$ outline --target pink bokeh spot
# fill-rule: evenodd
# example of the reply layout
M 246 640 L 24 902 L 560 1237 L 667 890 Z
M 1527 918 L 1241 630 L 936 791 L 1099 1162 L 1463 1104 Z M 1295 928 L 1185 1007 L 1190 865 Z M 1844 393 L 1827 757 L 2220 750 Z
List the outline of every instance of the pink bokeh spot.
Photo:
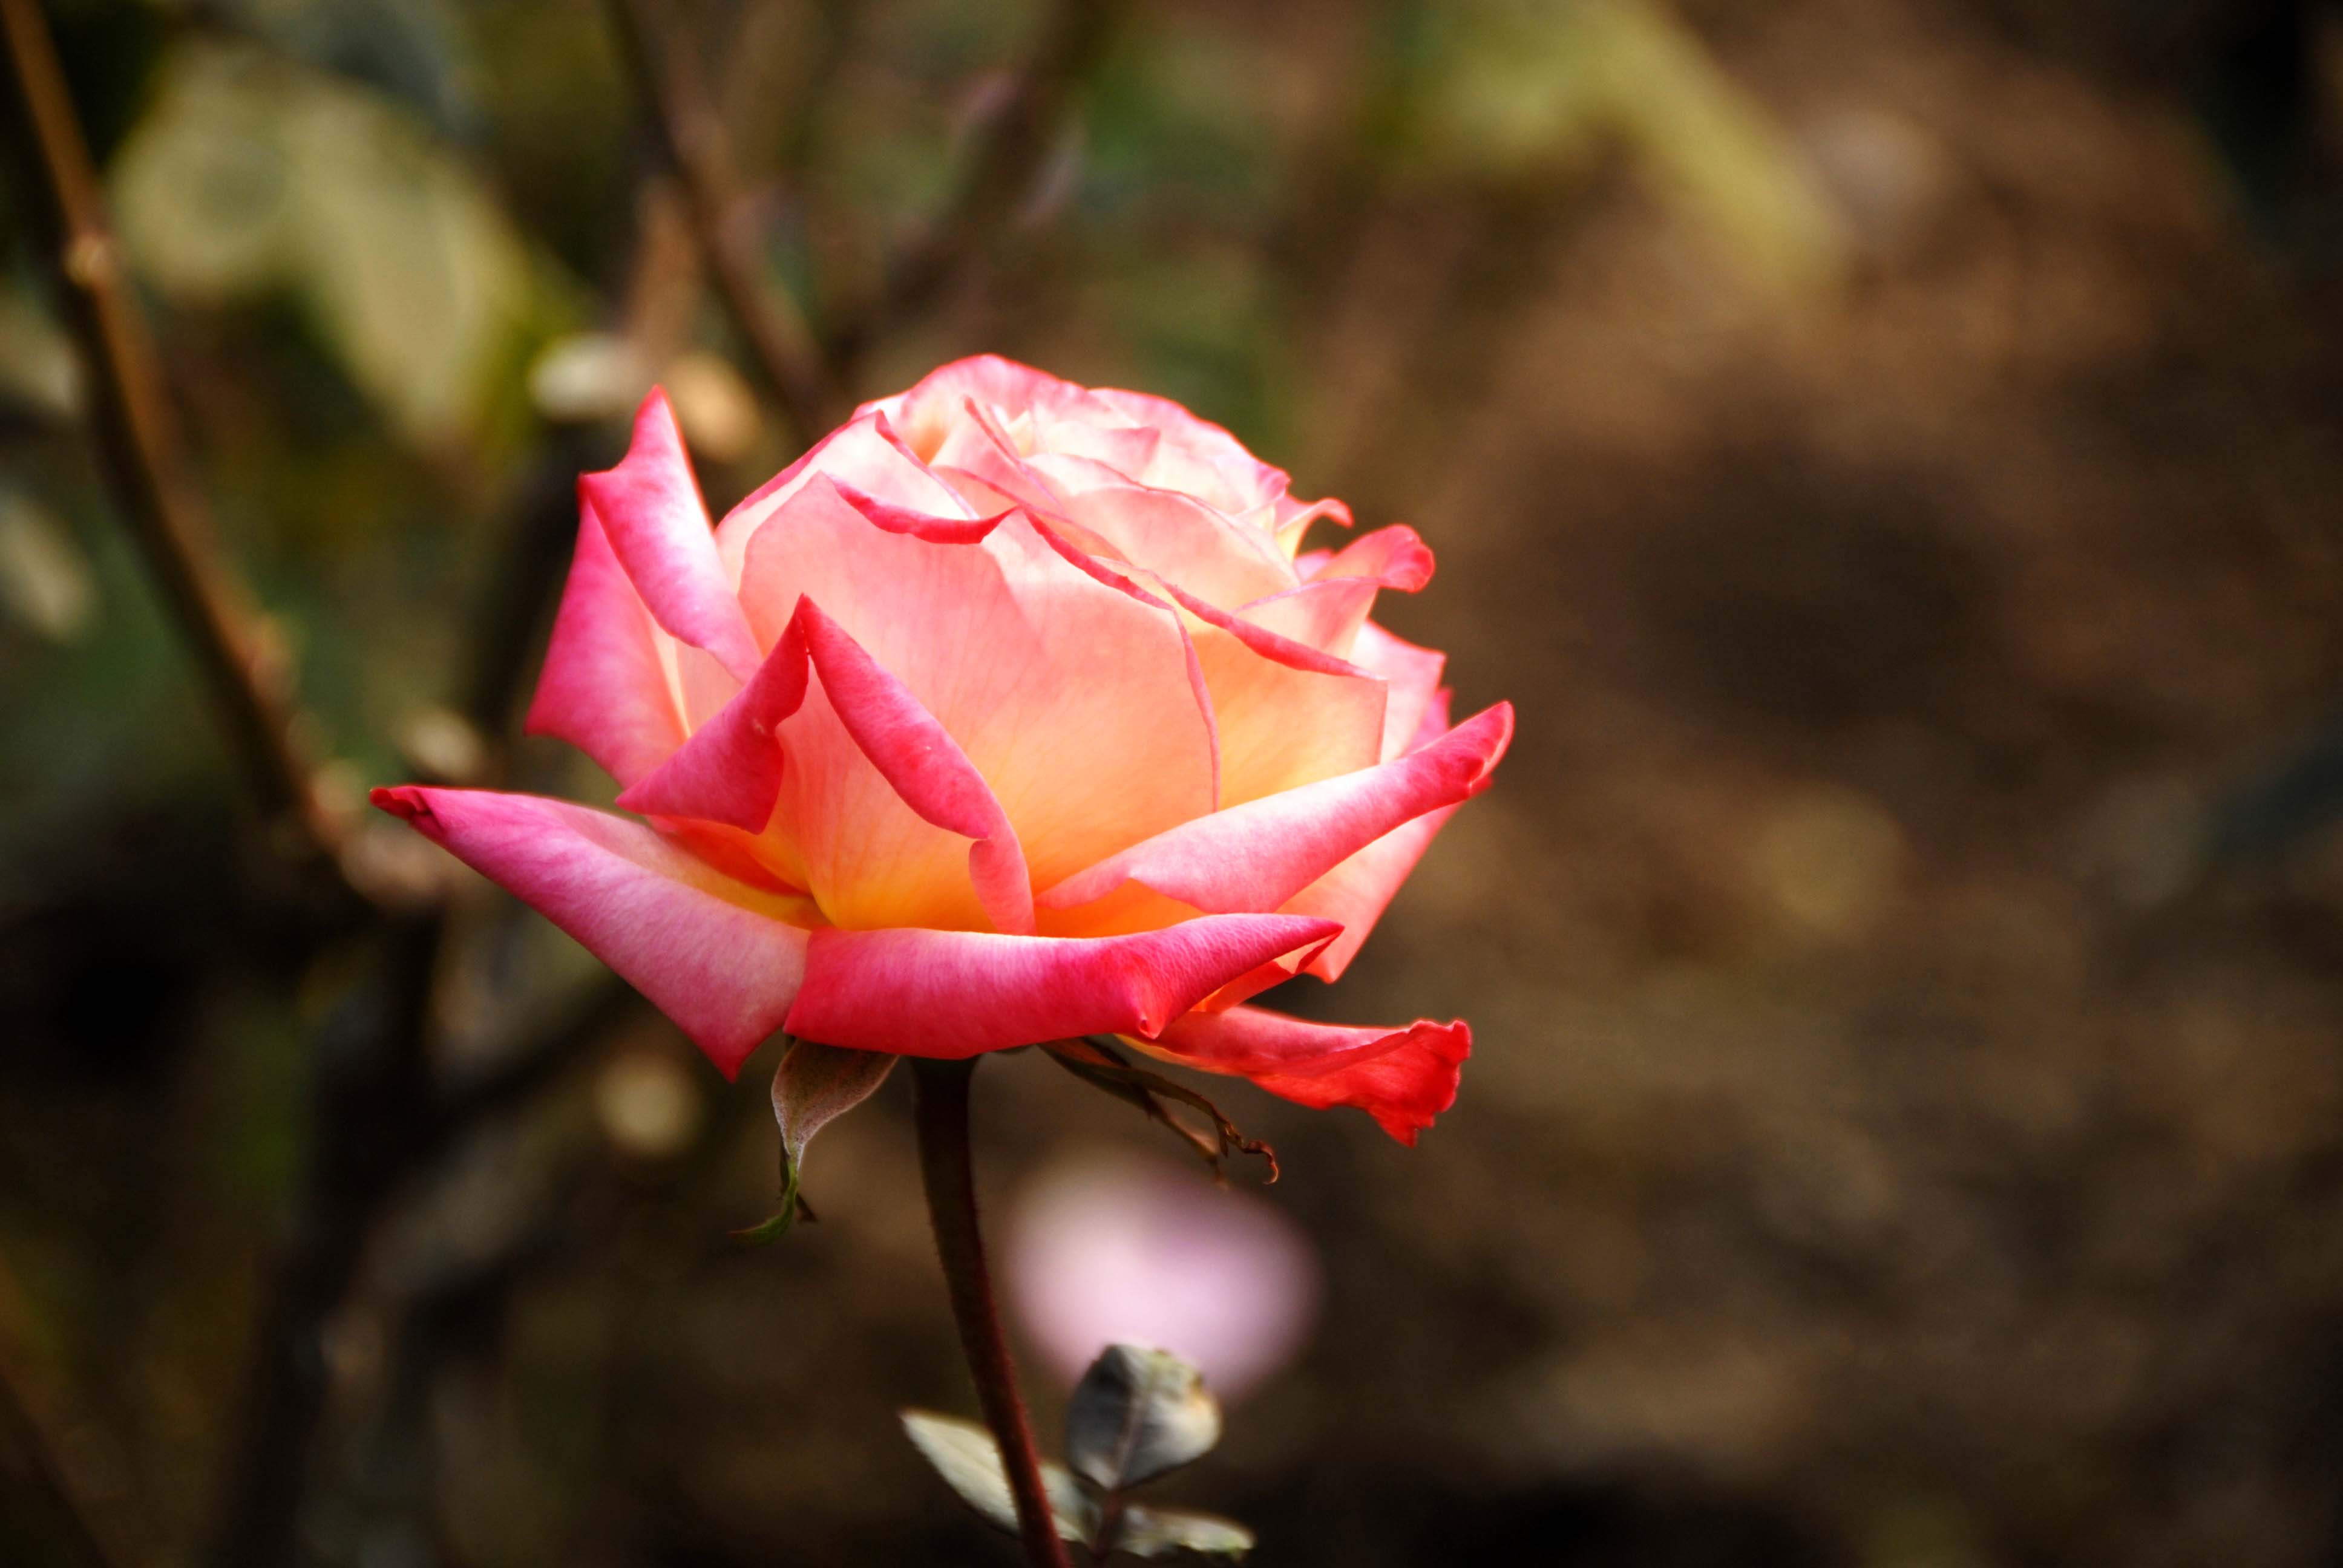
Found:
M 1070 1385 L 1110 1342 L 1131 1342 L 1170 1351 L 1199 1366 L 1216 1396 L 1232 1403 L 1292 1359 L 1307 1340 L 1321 1298 L 1321 1272 L 1314 1251 L 1302 1232 L 1262 1198 L 1216 1187 L 1199 1171 L 1124 1154 L 1076 1156 L 1046 1168 L 1017 1194 L 1006 1226 L 1006 1273 L 1015 1316 L 1043 1362 Z

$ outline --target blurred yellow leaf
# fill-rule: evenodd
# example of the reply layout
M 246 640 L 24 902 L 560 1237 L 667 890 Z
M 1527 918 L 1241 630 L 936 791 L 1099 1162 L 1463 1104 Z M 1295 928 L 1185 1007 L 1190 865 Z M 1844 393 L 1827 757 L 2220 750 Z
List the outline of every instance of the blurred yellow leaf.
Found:
M 1436 166 L 1512 178 L 1577 175 L 1606 149 L 1621 148 L 1668 198 L 1715 230 L 1746 269 L 1766 281 L 1795 286 L 1835 278 L 1845 264 L 1849 244 L 1845 221 L 1791 137 L 1718 65 L 1697 35 L 1661 0 L 1478 0 L 1443 15 L 1443 44 L 1424 97 L 1423 151 Z
M 358 85 L 238 46 L 203 42 L 185 47 L 166 67 L 155 102 L 116 156 L 111 178 L 123 234 L 135 266 L 167 295 L 214 304 L 286 290 L 298 299 L 350 377 L 409 437 L 425 443 L 458 434 L 476 415 L 505 339 L 529 314 L 530 259 L 511 225 L 465 165 L 395 103 Z
M 87 628 L 96 608 L 98 594 L 95 572 L 72 535 L 48 509 L 14 489 L 0 488 L 0 610 L 49 641 L 76 641 Z

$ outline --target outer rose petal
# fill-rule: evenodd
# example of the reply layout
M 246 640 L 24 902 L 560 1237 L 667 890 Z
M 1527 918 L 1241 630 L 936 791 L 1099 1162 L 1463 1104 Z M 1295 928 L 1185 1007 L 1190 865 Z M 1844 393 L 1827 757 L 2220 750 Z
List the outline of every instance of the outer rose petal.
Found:
M 1390 695 L 1381 755 L 1385 761 L 1418 748 L 1448 729 L 1445 706 L 1439 701 L 1440 682 L 1445 665 L 1444 654 L 1407 642 L 1371 622 L 1362 628 L 1351 657 L 1358 665 L 1384 679 Z M 1429 718 L 1436 706 L 1441 716 L 1435 726 Z
M 1242 1076 L 1272 1093 L 1317 1110 L 1346 1105 L 1367 1111 L 1392 1138 L 1413 1148 L 1420 1132 L 1453 1103 L 1463 1061 L 1471 1055 L 1471 1030 L 1462 1020 L 1441 1024 L 1422 1020 L 1403 1030 L 1319 1024 L 1254 1007 L 1236 1007 L 1222 1012 L 1192 1012 L 1166 1029 L 1154 1043 L 1137 1042 L 1152 1055 L 1192 1068 Z
M 686 732 L 664 653 L 673 653 L 666 633 L 657 627 L 621 565 L 590 503 L 581 502 L 579 534 L 568 579 L 525 728 L 528 734 L 554 736 L 581 749 L 624 787 L 650 771 L 683 744 Z
M 1393 525 L 1357 538 L 1307 574 L 1313 581 L 1361 577 L 1402 592 L 1418 592 L 1431 582 L 1435 568 L 1433 554 L 1414 529 L 1404 525 Z
M 1409 756 L 1196 819 L 1109 858 L 1043 892 L 1042 905 L 1065 910 L 1102 899 L 1131 880 L 1210 913 L 1276 910 L 1326 872 L 1404 822 L 1465 799 L 1483 787 L 1512 737 L 1511 705 L 1501 703 Z
M 1311 914 L 1337 920 L 1344 926 L 1343 934 L 1309 959 L 1307 971 L 1331 982 L 1339 978 L 1363 944 L 1383 911 L 1456 808 L 1451 805 L 1410 820 L 1363 848 L 1299 892 L 1283 906 L 1290 912 Z M 1420 749 L 1448 733 L 1447 693 L 1435 693 L 1408 749 Z
M 805 970 L 808 932 L 799 922 L 813 918 L 805 900 L 761 892 L 724 877 L 646 827 L 573 804 L 530 796 L 413 787 L 374 789 L 371 799 L 535 907 L 664 1010 L 729 1077 L 788 1014 Z
M 739 681 L 747 681 L 759 662 L 758 650 L 721 561 L 674 416 L 662 391 L 654 387 L 638 411 L 629 451 L 618 467 L 581 477 L 579 489 L 601 518 L 618 558 L 656 621 L 677 638 L 712 655 Z
M 833 1045 L 936 1058 L 958 1058 L 1089 1033 L 1113 1033 L 1152 1038 L 1223 982 L 1276 957 L 1321 946 L 1339 932 L 1332 922 L 1272 915 L 1203 917 L 1155 931 L 1106 938 L 1062 939 L 909 929 L 818 931 L 809 944 L 804 983 L 785 1023 L 791 1034 Z

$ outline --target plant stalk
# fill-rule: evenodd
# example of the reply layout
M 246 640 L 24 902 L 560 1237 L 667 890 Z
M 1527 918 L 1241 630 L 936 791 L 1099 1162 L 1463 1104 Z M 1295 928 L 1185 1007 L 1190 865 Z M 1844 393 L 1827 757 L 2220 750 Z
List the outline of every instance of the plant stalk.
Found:
M 1028 1420 L 1001 1326 L 981 1240 L 974 1189 L 970 1135 L 970 1091 L 975 1062 L 914 1059 L 918 1133 L 922 1176 L 936 1242 L 957 1327 L 985 1420 L 998 1442 L 1016 1506 L 1025 1553 L 1035 1568 L 1071 1568 L 1055 1526 Z

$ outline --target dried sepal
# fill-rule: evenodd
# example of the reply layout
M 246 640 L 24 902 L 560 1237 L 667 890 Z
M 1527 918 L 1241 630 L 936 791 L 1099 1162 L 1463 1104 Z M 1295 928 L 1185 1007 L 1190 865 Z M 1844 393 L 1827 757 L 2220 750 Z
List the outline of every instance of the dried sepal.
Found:
M 834 1048 L 809 1040 L 791 1039 L 774 1074 L 770 1097 L 779 1135 L 781 1201 L 779 1211 L 758 1226 L 732 1232 L 735 1237 L 754 1245 L 779 1240 L 798 1218 L 815 1218 L 799 1191 L 806 1151 L 814 1137 L 829 1123 L 866 1101 L 886 1079 L 899 1058 L 889 1054 Z
M 1267 1182 L 1274 1183 L 1281 1173 L 1276 1153 L 1266 1141 L 1249 1138 L 1211 1101 L 1200 1093 L 1161 1074 L 1133 1066 L 1109 1037 L 1091 1036 L 1051 1042 L 1047 1048 L 1051 1059 L 1078 1077 L 1141 1110 L 1151 1120 L 1170 1129 L 1192 1145 L 1220 1179 L 1225 1179 L 1224 1163 L 1232 1151 L 1260 1156 L 1268 1165 Z M 1163 1102 L 1166 1099 L 1199 1111 L 1211 1119 L 1213 1131 L 1203 1134 L 1182 1121 Z

